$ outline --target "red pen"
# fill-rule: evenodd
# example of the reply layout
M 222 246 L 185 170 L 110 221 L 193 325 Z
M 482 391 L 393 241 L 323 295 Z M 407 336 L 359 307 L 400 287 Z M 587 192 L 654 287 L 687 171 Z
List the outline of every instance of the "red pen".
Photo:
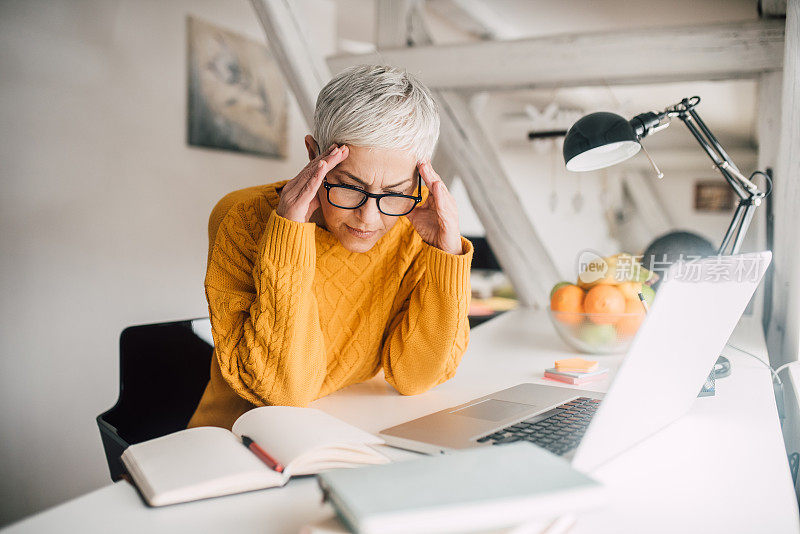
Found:
M 276 460 L 248 436 L 243 435 L 242 440 L 243 444 L 261 460 L 272 469 L 277 472 L 283 472 L 284 466 Z

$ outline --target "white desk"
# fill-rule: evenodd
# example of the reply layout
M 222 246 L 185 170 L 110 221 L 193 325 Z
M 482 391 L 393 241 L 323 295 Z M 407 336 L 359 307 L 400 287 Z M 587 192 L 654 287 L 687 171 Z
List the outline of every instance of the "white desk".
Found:
M 738 533 L 799 533 L 798 509 L 789 473 L 768 369 L 735 350 L 725 349 L 734 369 L 731 376 L 717 381 L 717 396 L 698 399 L 688 415 L 594 473 L 611 490 L 611 505 L 604 510 L 581 516 L 571 533 L 711 532 Z M 539 381 L 544 369 L 570 352 L 557 336 L 544 313 L 522 310 L 508 313 L 473 330 L 471 344 L 454 379 L 422 395 L 407 398 L 397 394 L 380 376 L 316 401 L 312 405 L 371 432 L 519 383 Z M 95 532 L 256 532 L 295 533 L 306 523 L 332 515 L 330 506 L 320 504 L 321 496 L 313 477 L 292 480 L 286 487 L 156 509 L 147 509 L 131 486 L 121 481 L 12 525 L 6 533 L 68 531 Z M 756 322 L 745 318 L 731 338 L 731 342 L 766 359 L 765 341 Z M 622 357 L 597 357 L 614 372 Z M 412 453 L 387 448 L 396 459 L 411 457 Z M 593 387 L 599 391 L 607 389 L 607 381 Z

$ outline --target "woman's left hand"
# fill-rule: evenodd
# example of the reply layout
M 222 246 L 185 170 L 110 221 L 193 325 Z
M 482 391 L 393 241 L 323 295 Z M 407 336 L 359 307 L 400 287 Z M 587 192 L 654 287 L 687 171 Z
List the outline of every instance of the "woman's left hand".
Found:
M 454 199 L 439 176 L 433 169 L 430 162 L 419 162 L 418 166 L 420 175 L 429 191 L 427 199 L 406 216 L 425 242 L 448 253 L 459 255 L 463 253 L 456 204 Z

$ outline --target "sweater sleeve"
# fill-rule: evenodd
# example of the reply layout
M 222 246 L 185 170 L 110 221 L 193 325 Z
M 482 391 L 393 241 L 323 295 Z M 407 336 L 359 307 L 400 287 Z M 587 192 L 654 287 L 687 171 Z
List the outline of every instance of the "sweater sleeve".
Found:
M 326 360 L 317 304 L 312 288 L 316 261 L 314 224 L 293 222 L 271 212 L 259 240 L 255 241 L 247 211 L 234 208 L 223 219 L 217 232 L 210 256 L 205 284 L 215 345 L 215 352 L 222 377 L 239 396 L 256 405 L 283 405 L 304 406 L 317 397 L 326 374 Z
M 382 365 L 386 380 L 401 394 L 412 395 L 424 392 L 454 376 L 469 339 L 468 311 L 471 293 L 470 282 L 470 268 L 473 251 L 472 243 L 462 237 L 463 255 L 453 255 L 424 243 L 422 250 L 403 279 L 398 296 L 400 300 L 393 309 L 394 313 L 386 332 L 382 348 Z

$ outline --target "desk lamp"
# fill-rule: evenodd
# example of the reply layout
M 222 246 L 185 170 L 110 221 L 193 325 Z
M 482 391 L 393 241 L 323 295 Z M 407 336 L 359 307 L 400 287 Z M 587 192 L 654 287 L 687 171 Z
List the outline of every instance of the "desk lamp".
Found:
M 755 209 L 772 190 L 772 180 L 766 172 L 754 171 L 748 179 L 739 170 L 695 110 L 700 101 L 699 95 L 682 100 L 660 112 L 645 112 L 628 121 L 616 114 L 607 112 L 597 112 L 582 117 L 569 129 L 564 140 L 563 153 L 567 169 L 576 172 L 591 171 L 615 165 L 632 157 L 644 148 L 641 144 L 642 138 L 668 127 L 672 118 L 677 117 L 682 121 L 713 162 L 715 168 L 720 172 L 739 198 L 739 202 L 729 226 L 717 252 L 721 256 L 730 248 L 730 255 L 738 252 L 752 219 Z M 755 175 L 763 176 L 768 186 L 766 192 L 760 190 L 752 181 Z M 701 395 L 712 394 L 715 373 L 714 369 L 709 376 L 710 392 L 704 387 Z M 663 174 L 648 153 L 643 150 L 658 176 L 662 178 Z M 730 368 L 730 363 L 721 355 L 716 365 Z
M 564 140 L 563 153 L 567 169 L 571 171 L 591 171 L 611 166 L 626 160 L 638 153 L 642 149 L 641 138 L 668 127 L 672 118 L 677 117 L 683 122 L 739 198 L 739 203 L 717 253 L 721 255 L 730 249 L 730 254 L 736 254 L 740 248 L 756 208 L 772 189 L 771 179 L 766 172 L 756 171 L 748 178 L 742 174 L 695 110 L 700 101 L 699 96 L 684 99 L 660 112 L 645 112 L 628 121 L 616 114 L 607 112 L 597 112 L 584 116 L 569 129 Z M 755 175 L 763 176 L 767 184 L 767 192 L 760 190 L 752 181 Z M 663 175 L 645 149 L 644 152 L 660 179 Z

